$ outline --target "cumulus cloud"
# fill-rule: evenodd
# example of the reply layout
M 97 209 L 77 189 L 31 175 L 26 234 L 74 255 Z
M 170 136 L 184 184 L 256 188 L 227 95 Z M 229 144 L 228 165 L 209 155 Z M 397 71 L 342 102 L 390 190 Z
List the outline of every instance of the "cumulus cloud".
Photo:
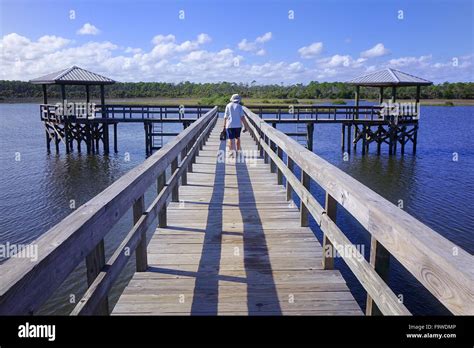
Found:
M 379 62 L 363 57 L 356 58 L 346 54 L 335 54 L 309 62 L 270 60 L 257 65 L 245 51 L 222 48 L 210 51 L 205 45 L 211 41 L 210 35 L 201 34 L 187 40 L 178 40 L 173 34 L 161 34 L 151 38 L 151 47 L 147 49 L 135 47 L 124 47 L 108 41 L 94 42 L 79 44 L 65 38 L 52 35 L 45 35 L 36 40 L 14 33 L 0 37 L 0 49 L 2 56 L 0 63 L 0 79 L 15 80 L 26 80 L 75 65 L 88 69 L 120 81 L 157 81 L 178 82 L 182 81 L 209 82 L 225 81 L 240 82 L 249 82 L 256 79 L 259 83 L 306 83 L 313 80 L 326 81 L 344 81 L 359 75 L 386 67 L 397 68 L 408 73 L 434 81 L 472 81 L 473 54 L 458 57 L 455 65 L 451 58 L 444 61 L 435 61 L 431 55 L 401 57 Z M 250 52 L 250 56 L 264 54 L 264 48 L 260 46 L 255 50 Z M 260 37 L 258 45 L 272 38 L 265 34 Z M 318 50 L 308 48 L 304 54 L 314 54 Z
M 314 42 L 308 46 L 300 47 L 302 48 L 298 49 L 298 53 L 299 53 L 301 58 L 306 58 L 304 59 L 313 58 L 321 53 L 323 49 L 323 43 L 321 42 Z
M 263 44 L 271 40 L 272 38 L 272 32 L 268 32 L 258 37 L 253 41 L 250 41 L 245 38 L 241 40 L 238 44 L 238 48 L 243 51 L 249 52 L 253 52 L 258 55 L 262 56 L 266 54 L 266 51 L 262 48 Z
M 85 23 L 77 32 L 77 34 L 82 35 L 98 35 L 100 32 L 100 30 L 95 26 L 90 23 Z
M 391 52 L 387 49 L 386 49 L 383 43 L 378 43 L 373 47 L 365 51 L 361 52 L 361 57 L 366 58 L 371 58 L 384 56 L 389 54 Z
M 364 58 L 353 59 L 350 55 L 341 55 L 337 54 L 330 57 L 322 58 L 317 61 L 318 65 L 324 68 L 348 67 L 359 67 L 367 60 Z

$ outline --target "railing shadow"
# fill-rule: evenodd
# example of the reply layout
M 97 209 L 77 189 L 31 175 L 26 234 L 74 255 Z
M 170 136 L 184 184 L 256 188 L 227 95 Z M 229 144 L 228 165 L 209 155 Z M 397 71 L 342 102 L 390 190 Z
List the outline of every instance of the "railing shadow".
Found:
M 209 208 L 203 245 L 200 262 L 197 270 L 191 310 L 191 315 L 197 315 L 201 314 L 214 315 L 218 315 L 218 301 L 219 275 L 222 243 L 223 209 L 225 178 L 225 163 L 221 163 L 217 161 L 218 157 L 216 155 L 216 169 L 214 179 L 212 196 L 209 202 Z M 219 150 L 225 150 L 225 143 L 223 142 L 219 145 Z
M 246 273 L 247 283 L 247 306 L 249 315 L 263 314 L 274 315 L 281 315 L 281 309 L 274 280 L 271 262 L 261 219 L 259 215 L 256 201 L 246 161 L 244 160 L 236 160 L 236 168 L 240 207 L 240 211 L 243 223 L 243 241 L 244 265 Z

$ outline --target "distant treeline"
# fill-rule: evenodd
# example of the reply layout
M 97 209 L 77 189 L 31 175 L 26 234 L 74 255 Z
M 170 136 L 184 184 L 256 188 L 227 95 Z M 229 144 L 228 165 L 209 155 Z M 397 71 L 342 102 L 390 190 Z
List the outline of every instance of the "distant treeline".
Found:
M 241 84 L 224 82 L 218 83 L 198 83 L 184 82 L 176 84 L 159 82 L 136 82 L 118 83 L 105 87 L 107 98 L 141 98 L 152 97 L 175 98 L 183 97 L 190 98 L 207 98 L 225 96 L 238 93 L 244 97 L 282 99 L 349 99 L 354 97 L 354 87 L 340 82 L 313 82 L 308 84 L 280 85 L 265 85 Z M 421 98 L 426 99 L 474 99 L 474 83 L 445 83 L 421 88 Z M 0 80 L 0 100 L 22 98 L 42 98 L 42 85 L 34 85 L 27 82 Z M 67 97 L 72 98 L 83 98 L 85 94 L 84 86 L 67 86 Z M 401 99 L 415 97 L 415 87 L 397 88 L 397 97 Z M 361 97 L 367 99 L 373 99 L 378 97 L 378 88 L 361 88 Z M 51 85 L 48 89 L 48 95 L 53 98 L 60 98 L 60 87 Z M 99 87 L 94 86 L 91 90 L 92 97 L 99 97 Z M 388 98 L 392 91 L 386 87 L 385 93 Z

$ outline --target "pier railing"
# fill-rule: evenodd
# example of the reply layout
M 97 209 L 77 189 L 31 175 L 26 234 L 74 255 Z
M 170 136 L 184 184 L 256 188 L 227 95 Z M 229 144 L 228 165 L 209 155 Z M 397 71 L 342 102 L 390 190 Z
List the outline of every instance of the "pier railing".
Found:
M 127 173 L 102 192 L 83 205 L 35 241 L 38 251 L 38 259 L 35 263 L 26 258 L 11 258 L 0 265 L 0 315 L 35 314 L 41 306 L 60 286 L 70 273 L 84 260 L 86 264 L 88 289 L 73 311 L 72 315 L 93 314 L 108 314 L 107 296 L 114 282 L 131 257 L 135 252 L 137 272 L 145 271 L 147 267 L 146 232 L 157 217 L 160 226 L 166 226 L 166 205 L 170 195 L 172 201 L 179 201 L 178 184 L 187 185 L 187 172 L 193 171 L 193 164 L 217 119 L 217 110 L 215 106 L 144 162 Z M 133 211 L 133 226 L 109 260 L 105 261 L 104 238 L 111 229 L 131 207 Z M 154 183 L 158 184 L 156 197 L 147 209 L 144 204 L 144 194 Z M 171 167 L 171 177 L 166 177 L 167 167 Z
M 356 106 L 334 105 L 330 106 L 316 105 L 294 105 L 272 106 L 248 106 L 248 109 L 257 114 L 262 118 L 269 122 L 275 121 L 280 122 L 304 122 L 339 123 L 347 121 L 359 121 L 364 122 L 368 121 L 383 122 L 392 121 L 396 113 L 399 122 L 418 120 L 419 112 L 419 105 L 415 103 L 401 103 L 394 106 L 387 105 L 386 107 L 378 105 L 362 106 Z
M 390 257 L 395 258 L 402 265 L 449 310 L 455 314 L 474 314 L 473 294 L 474 290 L 474 279 L 473 256 L 342 171 L 308 150 L 286 135 L 274 128 L 249 109 L 245 109 L 250 129 L 250 133 L 258 144 L 260 152 L 266 163 L 270 162 L 271 171 L 277 173 L 278 183 L 283 185 L 283 176 L 286 180 L 287 199 L 290 200 L 294 192 L 300 199 L 301 226 L 308 226 L 309 214 L 316 221 L 324 235 L 323 246 L 323 267 L 328 270 L 334 267 L 335 249 L 367 292 L 367 314 L 404 315 L 411 314 L 400 299 L 386 284 Z M 349 213 L 371 234 L 370 261 L 366 260 L 338 226 L 336 219 L 336 210 L 339 205 Z M 321 206 L 310 192 L 310 183 L 311 179 L 326 192 L 325 207 Z M 301 170 L 301 178 L 296 177 L 293 171 L 296 164 Z M 286 153 L 287 163 L 283 162 Z
M 159 105 L 108 104 L 104 105 L 95 105 L 94 110 L 89 110 L 90 106 L 85 103 L 70 103 L 72 108 L 76 109 L 72 115 L 64 116 L 67 110 L 62 113 L 58 112 L 58 105 L 54 104 L 41 104 L 40 109 L 41 121 L 52 121 L 61 122 L 68 116 L 70 121 L 75 121 L 81 118 L 86 119 L 87 114 L 94 117 L 94 120 L 112 122 L 116 121 L 121 122 L 131 122 L 160 121 L 164 122 L 171 121 L 193 121 L 204 115 L 211 110 L 214 106 L 192 105 L 165 106 Z

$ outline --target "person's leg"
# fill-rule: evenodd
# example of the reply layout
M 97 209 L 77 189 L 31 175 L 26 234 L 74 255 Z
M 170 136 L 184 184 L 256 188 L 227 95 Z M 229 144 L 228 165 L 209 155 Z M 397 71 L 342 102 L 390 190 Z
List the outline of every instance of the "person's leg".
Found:
M 241 151 L 241 147 L 240 138 L 241 128 L 236 128 L 235 132 L 237 147 L 237 151 Z

